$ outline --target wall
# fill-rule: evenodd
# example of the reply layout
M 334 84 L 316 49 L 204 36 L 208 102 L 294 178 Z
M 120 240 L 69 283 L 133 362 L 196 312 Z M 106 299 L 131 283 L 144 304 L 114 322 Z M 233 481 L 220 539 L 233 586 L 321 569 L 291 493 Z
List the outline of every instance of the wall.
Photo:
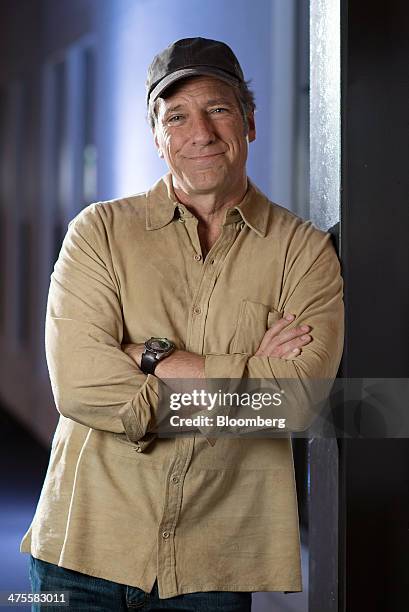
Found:
M 75 109 L 83 92 L 76 76 L 81 45 L 91 44 L 95 50 L 96 66 L 94 119 L 97 156 L 97 199 L 106 199 L 144 190 L 167 170 L 157 155 L 145 117 L 145 74 L 153 55 L 176 38 L 200 35 L 225 40 L 235 51 L 255 91 L 257 106 L 257 140 L 251 145 L 248 165 L 249 175 L 272 199 L 307 216 L 307 174 L 300 164 L 300 152 L 309 148 L 305 130 L 308 123 L 305 80 L 308 68 L 298 40 L 301 27 L 304 49 L 307 42 L 305 9 L 301 20 L 295 0 L 223 0 L 172 0 L 73 0 L 69 2 L 48 0 L 8 2 L 1 5 L 0 78 L 4 129 L 0 129 L 0 171 L 2 179 L 0 191 L 0 230 L 5 239 L 3 243 L 0 341 L 4 362 L 0 377 L 0 396 L 3 402 L 45 442 L 49 441 L 58 415 L 53 404 L 44 354 L 44 318 L 50 273 L 68 222 L 83 206 L 78 187 L 82 150 L 77 151 L 82 118 Z M 62 138 L 61 185 L 57 184 L 53 144 L 56 109 L 51 100 L 53 88 L 50 78 L 54 66 L 61 60 L 66 61 L 69 89 L 66 94 L 66 142 Z

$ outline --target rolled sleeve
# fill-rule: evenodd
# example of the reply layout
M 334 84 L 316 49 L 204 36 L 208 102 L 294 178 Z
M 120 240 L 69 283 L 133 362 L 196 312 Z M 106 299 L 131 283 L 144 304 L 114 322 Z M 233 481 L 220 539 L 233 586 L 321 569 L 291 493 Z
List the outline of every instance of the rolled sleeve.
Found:
M 155 414 L 158 404 L 157 379 L 152 375 L 145 376 L 130 357 L 120 349 L 123 335 L 123 320 L 120 299 L 120 289 L 112 264 L 104 225 L 98 210 L 98 205 L 93 204 L 81 212 L 70 224 L 51 278 L 47 307 L 45 333 L 46 358 L 56 407 L 62 415 L 89 427 L 116 433 L 125 433 L 131 442 L 139 440 L 155 425 Z

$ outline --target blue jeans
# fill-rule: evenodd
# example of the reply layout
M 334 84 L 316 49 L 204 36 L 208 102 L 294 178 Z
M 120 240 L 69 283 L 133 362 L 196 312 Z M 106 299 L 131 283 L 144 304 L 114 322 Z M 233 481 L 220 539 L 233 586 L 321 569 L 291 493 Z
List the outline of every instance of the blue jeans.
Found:
M 226 592 L 222 591 L 200 592 L 185 594 L 166 599 L 159 599 L 157 580 L 150 594 L 140 589 L 94 577 L 61 567 L 35 558 L 31 556 L 30 561 L 30 579 L 33 592 L 48 591 L 69 591 L 69 606 L 64 607 L 69 611 L 106 612 L 123 612 L 129 610 L 137 610 L 143 612 L 155 612 L 161 610 L 191 612 L 251 612 L 251 592 Z M 32 604 L 32 611 L 44 610 L 44 612 L 58 611 L 63 612 L 65 608 L 60 606 L 40 606 L 40 604 Z

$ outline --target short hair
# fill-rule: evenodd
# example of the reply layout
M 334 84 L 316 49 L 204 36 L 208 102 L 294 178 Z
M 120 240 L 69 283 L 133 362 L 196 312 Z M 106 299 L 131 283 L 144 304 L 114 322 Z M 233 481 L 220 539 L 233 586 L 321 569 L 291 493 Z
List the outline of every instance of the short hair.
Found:
M 247 116 L 256 109 L 255 97 L 254 93 L 249 86 L 251 79 L 249 80 L 240 82 L 237 87 L 233 85 L 230 86 L 234 92 L 239 104 L 243 118 L 246 135 L 248 131 L 248 123 Z M 152 130 L 155 128 L 157 117 L 157 100 L 160 98 L 165 99 L 172 94 L 183 79 L 177 81 L 170 86 L 155 100 L 153 104 L 149 104 L 147 118 Z M 186 78 L 198 78 L 196 76 Z

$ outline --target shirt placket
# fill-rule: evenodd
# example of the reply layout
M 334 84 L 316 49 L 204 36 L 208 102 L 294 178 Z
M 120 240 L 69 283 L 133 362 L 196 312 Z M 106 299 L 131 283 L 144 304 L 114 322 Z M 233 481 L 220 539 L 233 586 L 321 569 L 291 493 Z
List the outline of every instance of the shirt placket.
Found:
M 204 341 L 206 330 L 206 323 L 210 300 L 212 293 L 224 261 L 226 256 L 233 244 L 238 232 L 240 229 L 240 225 L 236 223 L 228 223 L 223 225 L 221 234 L 216 242 L 210 250 L 205 260 L 199 260 L 201 267 L 201 273 L 197 283 L 189 313 L 186 340 L 186 350 L 199 354 L 203 354 Z M 197 228 L 195 226 L 188 229 L 197 233 Z
M 175 450 L 174 457 L 166 476 L 164 508 L 161 522 L 159 526 L 158 541 L 158 587 L 160 597 L 165 597 L 172 596 L 177 593 L 177 585 L 175 543 L 175 532 L 182 504 L 182 497 L 184 481 L 193 452 L 194 442 L 194 438 L 179 437 L 175 439 Z
M 200 243 L 197 231 L 197 220 L 194 216 L 185 215 L 180 219 L 182 231 L 186 230 L 186 252 L 189 259 L 187 268 L 190 276 L 191 286 L 196 287 L 194 292 L 189 314 L 186 339 L 186 350 L 202 354 L 206 329 L 205 324 L 211 295 L 223 262 L 235 239 L 240 228 L 238 224 L 230 223 L 223 226 L 221 235 L 209 252 L 204 262 L 201 254 Z M 184 480 L 193 454 L 194 444 L 194 437 L 176 437 L 175 442 L 175 451 L 172 462 L 166 475 L 163 513 L 158 534 L 158 586 L 160 597 L 169 597 L 178 593 L 178 581 L 175 548 L 175 537 L 177 537 L 177 525 L 181 509 Z

